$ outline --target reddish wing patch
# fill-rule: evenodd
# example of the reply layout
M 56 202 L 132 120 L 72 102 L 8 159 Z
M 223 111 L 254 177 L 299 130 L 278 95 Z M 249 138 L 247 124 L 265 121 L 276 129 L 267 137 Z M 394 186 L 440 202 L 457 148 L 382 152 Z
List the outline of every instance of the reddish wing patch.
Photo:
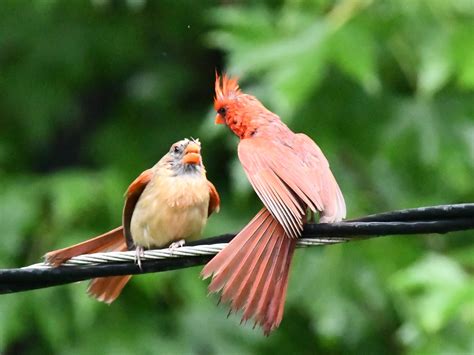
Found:
M 289 236 L 298 237 L 301 233 L 303 226 L 303 218 L 306 206 L 315 211 L 324 209 L 320 193 L 321 189 L 320 174 L 317 169 L 320 164 L 316 160 L 312 166 L 308 165 L 298 154 L 298 146 L 293 147 L 268 138 L 252 138 L 243 140 L 239 144 L 238 151 L 239 157 L 249 180 L 262 201 L 272 214 L 281 224 Z
M 346 217 L 346 207 L 343 195 L 330 169 L 328 161 L 321 150 L 311 138 L 304 134 L 296 134 L 297 143 L 302 148 L 299 150 L 301 158 L 306 162 L 308 174 L 315 180 L 317 180 L 320 187 L 320 193 L 323 206 L 321 222 L 335 222 L 340 221 Z
M 124 233 L 127 243 L 128 248 L 132 250 L 133 244 L 133 240 L 131 234 L 130 228 L 131 220 L 136 204 L 140 196 L 144 190 L 146 186 L 150 181 L 153 175 L 153 171 L 149 169 L 141 173 L 130 185 L 127 190 L 125 203 L 123 211 L 123 222 Z
M 210 197 L 208 211 L 208 216 L 209 216 L 214 212 L 219 212 L 220 206 L 220 197 L 214 185 L 208 179 L 207 183 L 208 182 Z

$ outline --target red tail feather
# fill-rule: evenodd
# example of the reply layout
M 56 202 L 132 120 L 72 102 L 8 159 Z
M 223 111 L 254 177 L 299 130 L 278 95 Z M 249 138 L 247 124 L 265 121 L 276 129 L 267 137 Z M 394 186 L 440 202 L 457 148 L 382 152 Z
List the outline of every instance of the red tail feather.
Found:
M 112 251 L 126 251 L 127 247 L 122 227 L 118 227 L 102 235 L 72 246 L 47 253 L 45 256 L 46 261 L 54 266 L 58 266 L 75 256 L 94 253 Z M 131 277 L 129 274 L 124 276 L 119 276 L 99 278 L 93 279 L 89 285 L 88 289 L 88 293 L 100 301 L 111 304 L 120 294 L 122 290 Z
M 58 266 L 65 262 L 73 257 L 85 254 L 90 254 L 99 252 L 116 251 L 121 249 L 125 243 L 125 239 L 122 226 L 96 237 L 78 244 L 68 247 L 49 252 L 44 256 L 46 261 L 54 266 Z
M 252 317 L 263 329 L 266 336 L 281 323 L 287 288 L 289 270 L 297 239 L 290 238 L 286 235 L 283 228 L 264 207 L 257 215 L 232 241 L 232 242 L 217 255 L 204 267 L 202 274 L 204 278 L 214 275 L 208 291 L 215 292 L 222 290 L 222 301 L 226 302 L 230 301 L 231 311 L 244 310 L 242 321 L 246 321 Z
M 89 285 L 88 290 L 88 294 L 93 297 L 102 302 L 109 304 L 113 302 L 120 294 L 122 290 L 132 276 L 130 274 L 125 276 L 121 276 L 105 277 L 93 279 Z

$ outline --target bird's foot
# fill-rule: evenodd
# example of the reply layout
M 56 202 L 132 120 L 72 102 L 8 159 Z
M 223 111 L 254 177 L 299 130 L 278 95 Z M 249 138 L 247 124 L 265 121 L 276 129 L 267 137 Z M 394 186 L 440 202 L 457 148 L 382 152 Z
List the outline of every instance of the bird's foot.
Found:
M 179 240 L 170 244 L 169 248 L 171 251 L 172 252 L 178 248 L 183 246 L 185 245 L 185 241 L 186 240 L 182 239 L 180 240 Z
M 142 269 L 141 258 L 142 257 L 144 257 L 144 248 L 141 246 L 136 246 L 136 250 L 135 261 L 137 265 L 138 263 L 139 268 Z

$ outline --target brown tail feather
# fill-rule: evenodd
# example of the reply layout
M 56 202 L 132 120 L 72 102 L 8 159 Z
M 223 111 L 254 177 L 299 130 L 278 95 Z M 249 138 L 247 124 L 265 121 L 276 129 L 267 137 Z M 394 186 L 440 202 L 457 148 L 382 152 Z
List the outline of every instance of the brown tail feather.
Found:
M 72 246 L 47 253 L 45 256 L 46 261 L 54 266 L 58 266 L 75 256 L 100 252 L 115 251 L 126 251 L 127 247 L 122 227 L 118 227 L 102 235 Z M 131 275 L 118 276 L 98 278 L 91 280 L 88 289 L 88 294 L 100 301 L 110 304 L 119 296 L 122 290 L 131 277 Z
M 276 221 L 264 207 L 257 215 L 229 244 L 205 266 L 201 274 L 205 278 L 214 275 L 209 287 L 209 292 L 217 292 L 222 290 L 222 301 L 230 301 L 231 312 L 244 311 L 242 322 L 251 318 L 263 328 L 266 336 L 279 325 L 282 319 L 286 294 L 290 264 L 296 245 L 296 240 L 288 237 L 277 220 Z
M 124 244 L 125 246 L 125 239 L 122 227 L 118 227 L 104 234 L 78 244 L 68 247 L 49 252 L 44 256 L 46 261 L 54 266 L 58 266 L 73 257 L 84 254 L 88 254 L 100 252 L 115 251 L 120 250 Z
M 130 274 L 125 276 L 121 276 L 105 277 L 93 279 L 89 285 L 88 290 L 88 294 L 93 297 L 102 302 L 109 304 L 113 302 L 120 294 L 125 285 L 129 281 L 132 276 Z
M 104 302 L 110 304 L 119 296 L 122 290 L 132 276 L 130 275 L 126 275 L 124 276 L 116 276 L 96 278 L 91 281 L 88 287 L 87 291 L 90 296 L 95 298 L 99 301 Z M 124 241 L 121 247 L 114 251 L 127 251 L 127 246 Z

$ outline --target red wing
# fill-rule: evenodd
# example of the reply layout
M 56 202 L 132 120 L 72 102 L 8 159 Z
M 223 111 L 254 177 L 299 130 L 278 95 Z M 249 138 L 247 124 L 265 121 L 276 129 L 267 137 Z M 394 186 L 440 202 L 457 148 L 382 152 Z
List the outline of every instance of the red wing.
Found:
M 214 185 L 208 180 L 208 184 L 209 188 L 210 196 L 208 211 L 208 216 L 209 216 L 214 212 L 219 212 L 220 206 L 220 197 Z
M 149 169 L 141 173 L 130 185 L 127 190 L 125 203 L 123 211 L 123 217 L 122 224 L 123 222 L 124 233 L 127 243 L 128 249 L 133 249 L 134 245 L 130 229 L 131 219 L 137 202 L 140 196 L 147 185 L 150 181 L 153 175 L 153 171 Z
M 250 181 L 256 192 L 264 204 L 283 227 L 286 233 L 292 237 L 297 237 L 301 234 L 306 206 L 315 211 L 323 211 L 323 204 L 320 193 L 321 189 L 321 177 L 318 169 L 324 169 L 324 162 L 320 161 L 312 152 L 306 152 L 306 147 L 302 147 L 298 135 L 293 135 L 284 142 L 278 140 L 257 137 L 240 141 L 238 148 L 239 158 Z
M 335 222 L 340 221 L 346 217 L 346 207 L 343 195 L 330 169 L 328 161 L 321 150 L 311 138 L 304 134 L 301 133 L 296 135 L 298 142 L 302 149 L 300 151 L 305 153 L 307 155 L 302 157 L 307 163 L 309 171 L 314 180 L 319 180 L 320 194 L 323 205 L 322 216 L 319 222 Z

